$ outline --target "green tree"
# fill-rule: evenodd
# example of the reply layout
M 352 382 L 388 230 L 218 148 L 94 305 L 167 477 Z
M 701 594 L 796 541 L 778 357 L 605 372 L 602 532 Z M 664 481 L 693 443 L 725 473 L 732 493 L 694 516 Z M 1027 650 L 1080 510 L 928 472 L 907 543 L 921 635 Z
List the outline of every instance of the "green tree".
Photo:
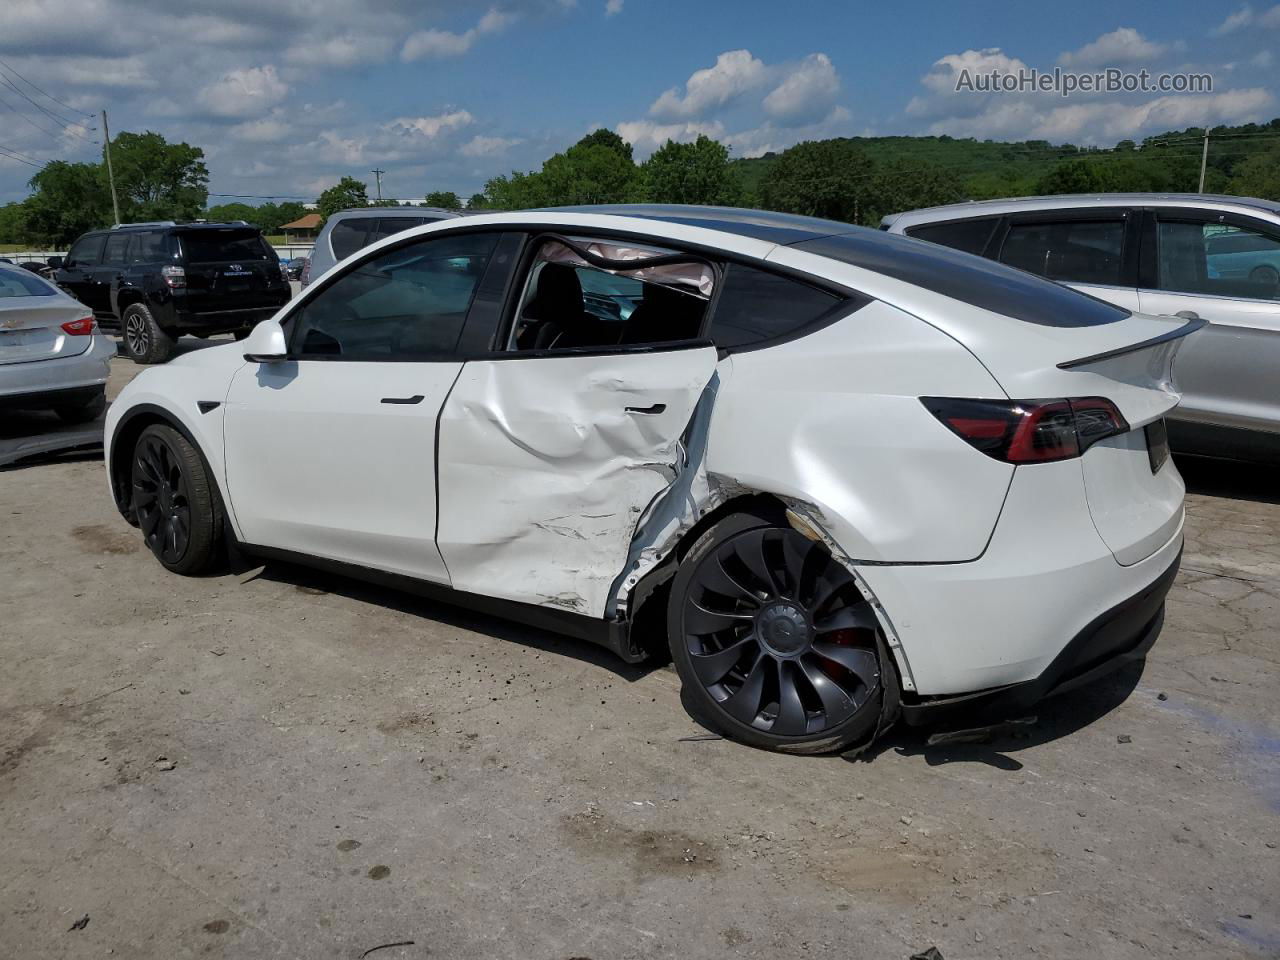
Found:
M 322 192 L 317 200 L 317 210 L 323 219 L 342 209 L 370 206 L 366 184 L 348 176 L 343 176 L 338 183 Z
M 870 163 L 860 151 L 842 141 L 804 141 L 779 155 L 759 185 L 759 197 L 763 208 L 856 223 L 859 219 L 861 207 L 865 205 L 868 178 L 873 171 Z
M 490 203 L 490 199 L 484 192 L 474 194 L 467 200 L 467 209 L 485 209 L 489 207 Z
M 260 216 L 261 208 L 257 208 L 241 202 L 235 202 L 210 206 L 205 213 L 205 218 L 214 221 L 227 221 L 242 220 L 263 227 Z
M 580 139 L 575 146 L 586 146 L 597 145 L 606 147 L 618 153 L 630 162 L 634 162 L 632 145 L 627 142 L 616 132 L 607 128 L 597 128 L 596 130 Z
M 203 151 L 186 143 L 169 144 L 159 133 L 148 131 L 141 134 L 122 132 L 115 137 L 111 146 L 113 167 L 123 221 L 128 222 L 169 219 L 188 220 L 199 218 L 207 203 L 208 172 L 203 160 Z
M 576 145 L 546 161 L 540 174 L 547 205 L 605 204 L 629 202 L 638 199 L 640 191 L 639 170 L 628 157 L 612 147 L 597 143 Z
M 112 215 L 108 185 L 101 164 L 54 161 L 37 172 L 28 183 L 34 192 L 24 203 L 26 214 L 26 241 L 63 247 L 84 232 L 110 224 Z
M 513 171 L 510 176 L 498 176 L 487 181 L 485 185 L 486 207 L 499 210 L 512 210 L 536 208 L 546 206 L 550 204 L 541 173 L 525 173 Z
M 27 242 L 27 207 L 25 202 L 11 202 L 0 206 L 0 243 L 9 243 L 14 244 Z
M 892 213 L 962 201 L 967 199 L 960 181 L 953 173 L 926 167 L 908 170 L 879 170 L 870 178 L 866 201 L 859 210 L 860 223 L 869 226 L 878 226 L 884 216 Z
M 1267 153 L 1252 156 L 1236 167 L 1226 189 L 1229 194 L 1273 200 L 1280 200 L 1280 147 Z
M 738 181 L 730 171 L 728 149 L 722 143 L 700 134 L 693 143 L 678 143 L 670 139 L 642 165 L 644 192 L 649 201 L 660 203 L 682 203 L 712 205 L 729 205 L 738 202 L 740 191 Z
M 435 191 L 425 194 L 424 205 L 430 207 L 437 207 L 449 210 L 461 209 L 462 201 L 453 191 Z

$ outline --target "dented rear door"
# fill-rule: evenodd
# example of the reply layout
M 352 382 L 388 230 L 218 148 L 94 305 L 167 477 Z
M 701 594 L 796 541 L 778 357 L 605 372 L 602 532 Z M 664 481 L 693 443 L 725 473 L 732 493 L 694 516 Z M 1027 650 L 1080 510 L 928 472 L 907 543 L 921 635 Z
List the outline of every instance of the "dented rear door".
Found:
M 682 454 L 680 443 L 702 391 L 716 370 L 717 354 L 710 342 L 672 348 L 589 355 L 518 355 L 466 363 L 442 411 L 439 430 L 439 515 L 437 543 L 455 589 L 603 617 L 611 585 L 624 567 L 638 518 L 674 481 Z

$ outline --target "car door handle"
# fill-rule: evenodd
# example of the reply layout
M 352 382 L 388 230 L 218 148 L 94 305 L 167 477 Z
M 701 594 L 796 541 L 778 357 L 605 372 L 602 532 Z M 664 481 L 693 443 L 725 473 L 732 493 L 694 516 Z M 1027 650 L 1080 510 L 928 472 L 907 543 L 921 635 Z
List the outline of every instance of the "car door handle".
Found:
M 424 399 L 424 395 L 414 395 L 407 397 L 385 397 L 381 399 L 381 403 L 387 404 L 411 405 L 421 403 Z
M 1199 315 L 1194 311 L 1188 310 L 1180 311 L 1175 314 L 1177 317 L 1190 320 L 1196 320 L 1200 319 Z
M 646 407 L 627 406 L 624 410 L 630 414 L 653 415 L 659 414 L 665 411 L 666 407 L 665 403 L 656 403 Z

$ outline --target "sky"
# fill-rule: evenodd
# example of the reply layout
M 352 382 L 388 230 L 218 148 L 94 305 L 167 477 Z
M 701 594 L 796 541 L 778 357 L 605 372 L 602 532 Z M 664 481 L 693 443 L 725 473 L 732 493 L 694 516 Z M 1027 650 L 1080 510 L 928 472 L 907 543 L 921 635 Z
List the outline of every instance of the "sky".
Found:
M 1104 145 L 1180 127 L 1269 120 L 1280 115 L 1280 5 L 1186 2 L 967 3 L 660 0 L 364 0 L 229 0 L 189 5 L 162 0 L 0 0 L 0 154 L 0 203 L 21 198 L 42 161 L 98 159 L 102 146 L 98 110 L 108 110 L 111 132 L 153 130 L 204 149 L 213 204 L 243 196 L 309 199 L 347 174 L 375 186 L 372 168 L 382 168 L 382 195 L 413 200 L 434 189 L 473 194 L 492 176 L 533 168 L 599 125 L 619 130 L 642 159 L 668 138 L 688 141 L 703 132 L 729 144 L 734 156 L 754 156 L 805 140 L 836 136 L 918 134 Z M 1205 71 L 1214 77 L 1212 93 L 1081 94 L 956 92 L 961 69 Z

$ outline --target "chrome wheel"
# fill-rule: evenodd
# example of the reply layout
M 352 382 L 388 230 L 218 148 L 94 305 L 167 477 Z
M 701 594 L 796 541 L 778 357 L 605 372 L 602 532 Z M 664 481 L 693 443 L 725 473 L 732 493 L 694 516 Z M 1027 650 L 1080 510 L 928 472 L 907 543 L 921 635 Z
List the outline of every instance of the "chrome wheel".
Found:
M 877 618 L 848 571 L 836 562 L 825 548 L 789 528 L 770 526 L 745 530 L 724 540 L 699 559 L 684 594 L 680 615 L 681 635 L 695 677 L 712 700 L 729 717 L 760 732 L 779 737 L 814 737 L 848 721 L 879 689 L 880 667 L 876 649 Z
M 151 345 L 151 334 L 147 320 L 140 312 L 135 311 L 129 313 L 125 320 L 124 334 L 127 347 L 132 355 L 138 357 L 146 355 Z

